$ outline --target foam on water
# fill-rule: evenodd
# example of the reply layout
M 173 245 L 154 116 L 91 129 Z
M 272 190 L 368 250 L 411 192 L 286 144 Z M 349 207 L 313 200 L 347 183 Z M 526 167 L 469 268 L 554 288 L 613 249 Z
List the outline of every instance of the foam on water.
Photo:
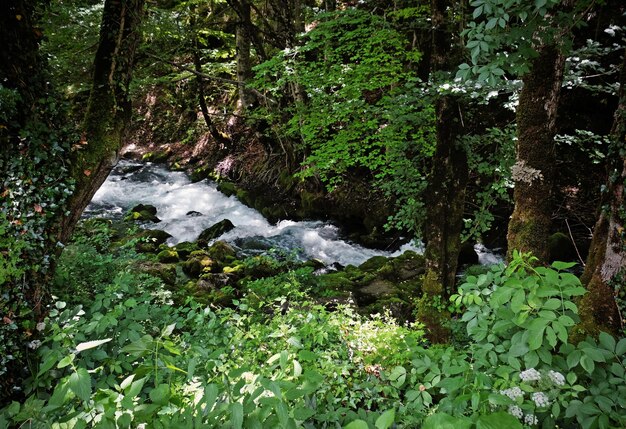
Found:
M 229 219 L 236 228 L 218 238 L 229 242 L 251 254 L 258 253 L 273 248 L 295 252 L 302 258 L 317 258 L 328 264 L 357 265 L 375 255 L 396 256 L 409 249 L 419 250 L 409 244 L 395 252 L 368 249 L 342 239 L 340 231 L 335 225 L 319 221 L 295 221 L 283 220 L 272 226 L 259 212 L 240 203 L 234 196 L 228 197 L 218 191 L 215 183 L 205 182 L 192 183 L 183 172 L 171 172 L 158 165 L 138 163 L 122 160 L 95 195 L 86 211 L 86 216 L 104 216 L 118 218 L 134 206 L 141 203 L 154 205 L 162 222 L 145 226 L 164 230 L 173 236 L 169 244 L 195 240 L 203 230 L 224 219 Z M 186 214 L 192 211 L 202 213 L 195 216 Z

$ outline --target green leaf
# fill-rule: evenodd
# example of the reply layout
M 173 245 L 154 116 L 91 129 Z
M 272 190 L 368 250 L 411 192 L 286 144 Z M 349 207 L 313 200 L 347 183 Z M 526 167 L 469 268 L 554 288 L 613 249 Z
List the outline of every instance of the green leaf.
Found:
M 421 429 L 468 429 L 472 427 L 472 422 L 466 419 L 463 419 L 456 417 L 443 413 L 437 413 L 428 417 L 424 422 Z
M 395 417 L 395 409 L 391 409 L 386 411 L 377 419 L 375 423 L 375 427 L 378 429 L 387 429 L 394 423 Z
M 405 368 L 401 366 L 396 366 L 391 372 L 389 375 L 389 379 L 391 383 L 394 387 L 400 388 L 404 383 L 406 379 L 406 375 L 407 373 Z
M 308 408 L 298 407 L 293 410 L 293 415 L 294 419 L 301 421 L 305 421 L 314 415 L 315 415 L 316 411 L 312 409 Z
M 617 343 L 615 351 L 616 355 L 621 356 L 625 354 L 626 354 L 626 338 L 623 338 Z
M 72 363 L 75 357 L 75 355 L 74 354 L 70 354 L 62 359 L 57 365 L 57 368 L 61 369 L 62 368 L 66 367 Z
M 610 352 L 615 352 L 616 346 L 616 342 L 613 336 L 605 332 L 601 332 L 599 335 L 599 341 L 602 346 L 607 350 L 612 351 Z
M 357 419 L 350 423 L 345 426 L 344 429 L 369 429 L 368 423 L 360 419 Z
M 91 379 L 89 374 L 85 368 L 79 368 L 76 372 L 72 373 L 69 380 L 69 386 L 71 390 L 75 393 L 77 397 L 84 401 L 88 401 L 91 396 Z
M 523 429 L 523 427 L 519 420 L 515 417 L 505 412 L 501 411 L 488 415 L 484 415 L 479 417 L 476 423 L 476 429 L 500 429 L 504 428 L 509 429 Z
M 593 373 L 593 372 L 595 368 L 595 364 L 593 360 L 588 356 L 587 355 L 583 355 L 580 360 L 580 363 L 584 370 L 590 374 Z
M 578 264 L 574 262 L 566 262 L 556 261 L 551 264 L 553 268 L 559 271 L 570 269 L 571 268 Z
M 168 403 L 170 395 L 170 389 L 168 384 L 160 384 L 155 388 L 150 391 L 149 396 L 152 402 L 159 405 L 164 405 Z
M 78 353 L 82 351 L 97 347 L 100 345 L 104 344 L 111 341 L 113 339 L 111 338 L 107 338 L 107 339 L 91 341 L 81 343 L 76 346 L 76 352 Z
M 235 402 L 230 405 L 232 426 L 235 429 L 241 429 L 243 425 L 243 421 L 244 415 L 243 406 L 240 402 Z

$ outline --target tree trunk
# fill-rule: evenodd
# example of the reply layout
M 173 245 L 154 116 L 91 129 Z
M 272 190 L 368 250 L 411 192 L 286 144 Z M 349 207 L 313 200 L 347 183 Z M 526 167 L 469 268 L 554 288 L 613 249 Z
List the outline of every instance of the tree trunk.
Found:
M 619 104 L 614 116 L 614 121 L 611 133 L 612 145 L 610 155 L 611 163 L 609 167 L 607 190 L 602 199 L 600 216 L 595 226 L 591 247 L 583 275 L 580 279 L 589 291 L 581 300 L 580 309 L 583 330 L 590 334 L 595 334 L 602 330 L 607 330 L 616 334 L 625 322 L 617 307 L 614 294 L 626 287 L 626 224 L 624 187 L 626 182 L 626 158 L 623 153 L 626 142 L 626 53 L 625 51 L 620 80 Z
M 247 87 L 248 82 L 252 76 L 252 65 L 250 52 L 251 48 L 251 40 L 249 34 L 249 28 L 251 25 L 251 8 L 249 2 L 245 0 L 240 2 L 240 8 L 239 21 L 237 25 L 236 32 L 237 71 L 237 75 L 239 96 L 236 113 L 240 114 L 244 113 L 253 100 L 253 96 Z
M 94 62 L 94 71 L 92 88 L 83 124 L 83 135 L 76 149 L 72 165 L 72 175 L 76 182 L 75 192 L 70 199 L 68 207 L 70 214 L 62 219 L 60 237 L 61 243 L 68 240 L 85 207 L 102 184 L 118 160 L 125 128 L 131 117 L 131 104 L 128 96 L 128 92 L 135 52 L 139 39 L 138 28 L 140 24 L 143 8 L 143 0 L 107 0 L 104 7 L 98 48 Z
M 456 143 L 462 127 L 458 104 L 452 96 L 442 96 L 436 102 L 437 145 L 426 193 L 427 205 L 426 224 L 424 236 L 427 243 L 424 256 L 426 260 L 426 272 L 423 285 L 423 296 L 418 307 L 418 318 L 426 325 L 428 334 L 431 340 L 437 342 L 446 341 L 448 335 L 444 323 L 448 315 L 433 308 L 433 301 L 449 296 L 454 286 L 460 248 L 466 185 L 468 177 L 467 159 L 464 150 Z M 433 72 L 445 70 L 450 67 L 451 44 L 449 35 L 446 29 L 446 12 L 450 5 L 448 0 L 432 0 L 431 9 L 433 28 L 433 38 L 431 63 Z
M 555 162 L 554 141 L 557 110 L 562 82 L 565 58 L 559 46 L 553 44 L 538 46 L 538 56 L 532 61 L 530 70 L 523 78 L 523 85 L 517 110 L 517 128 L 518 138 L 516 150 L 516 162 L 512 169 L 512 175 L 515 182 L 514 197 L 514 211 L 510 220 L 508 230 L 508 260 L 514 251 L 531 252 L 542 262 L 548 261 L 548 239 L 550 232 L 552 211 L 551 198 L 553 182 L 553 173 Z

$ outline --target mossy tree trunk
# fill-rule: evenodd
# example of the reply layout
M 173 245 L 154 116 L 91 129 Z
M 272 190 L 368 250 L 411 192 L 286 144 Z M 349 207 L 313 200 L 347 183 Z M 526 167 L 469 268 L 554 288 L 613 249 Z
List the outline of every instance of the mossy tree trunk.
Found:
M 83 124 L 83 132 L 81 140 L 76 146 L 72 167 L 72 175 L 76 182 L 75 191 L 69 202 L 69 215 L 62 219 L 61 226 L 60 241 L 64 242 L 68 240 L 85 207 L 102 184 L 118 160 L 125 129 L 131 117 L 131 104 L 128 92 L 136 48 L 139 40 L 138 28 L 140 24 L 143 10 L 143 0 L 107 0 L 104 6 L 99 43 L 94 62 L 94 72 L 91 92 Z
M 530 70 L 523 78 L 523 86 L 516 115 L 518 139 L 516 147 L 516 162 L 512 169 L 513 178 L 515 182 L 514 197 L 514 211 L 510 220 L 508 230 L 508 259 L 514 251 L 531 252 L 542 262 L 548 261 L 548 239 L 550 232 L 552 212 L 551 198 L 555 160 L 554 140 L 557 110 L 561 89 L 565 59 L 562 51 L 557 44 L 537 46 L 538 56 L 532 60 Z
M 594 334 L 601 330 L 616 332 L 624 326 L 624 318 L 619 313 L 614 294 L 626 288 L 626 220 L 624 188 L 626 184 L 626 159 L 624 155 L 626 148 L 626 53 L 625 51 L 620 80 L 619 104 L 615 113 L 611 136 L 612 143 L 607 188 L 602 200 L 600 216 L 595 226 L 592 242 L 584 273 L 581 280 L 589 291 L 582 299 L 580 307 L 582 326 L 586 333 Z
M 436 113 L 437 145 L 433 161 L 433 166 L 428 180 L 426 225 L 424 235 L 427 243 L 424 256 L 426 260 L 426 273 L 423 286 L 423 296 L 418 307 L 418 318 L 426 325 L 430 339 L 437 342 L 446 341 L 447 331 L 444 325 L 448 316 L 432 307 L 437 299 L 446 300 L 454 288 L 460 247 L 468 170 L 466 153 L 456 140 L 462 131 L 462 122 L 459 116 L 460 108 L 454 97 L 447 95 L 439 98 L 435 105 Z M 452 6 L 448 0 L 432 0 L 431 5 L 433 32 L 431 67 L 433 74 L 450 68 L 451 47 L 450 36 L 446 28 L 446 15 Z

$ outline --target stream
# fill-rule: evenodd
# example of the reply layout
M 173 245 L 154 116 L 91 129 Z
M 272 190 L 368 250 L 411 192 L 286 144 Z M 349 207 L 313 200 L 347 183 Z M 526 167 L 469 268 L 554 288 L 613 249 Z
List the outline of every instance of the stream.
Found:
M 229 219 L 236 228 L 218 238 L 229 243 L 245 255 L 265 253 L 271 250 L 293 253 L 301 260 L 315 258 L 327 264 L 358 265 L 375 255 L 397 256 L 409 249 L 421 252 L 421 248 L 408 244 L 394 252 L 366 248 L 343 239 L 341 229 L 330 222 L 318 221 L 298 221 L 284 220 L 272 225 L 257 211 L 244 205 L 234 196 L 229 197 L 218 191 L 215 182 L 205 181 L 192 183 L 184 172 L 169 171 L 162 165 L 121 160 L 95 195 L 84 213 L 84 217 L 103 217 L 120 219 L 136 204 L 150 204 L 156 207 L 161 222 L 142 225 L 147 228 L 162 229 L 173 236 L 167 242 L 171 245 L 186 241 L 194 241 L 203 230 L 224 219 Z M 486 249 L 476 247 L 480 262 L 486 264 L 498 262 L 498 257 Z

